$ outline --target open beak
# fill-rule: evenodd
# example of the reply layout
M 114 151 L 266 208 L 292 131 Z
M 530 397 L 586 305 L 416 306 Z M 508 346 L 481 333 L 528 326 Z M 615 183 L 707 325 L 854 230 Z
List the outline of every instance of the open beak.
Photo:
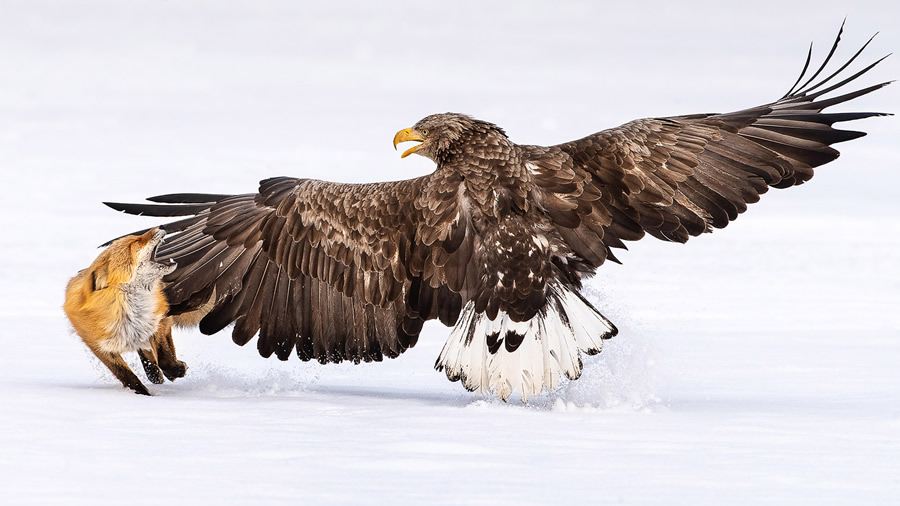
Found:
M 407 128 L 396 133 L 396 134 L 393 140 L 394 148 L 396 149 L 398 144 L 403 142 L 412 141 L 421 143 L 425 140 L 421 133 L 416 130 L 411 128 Z M 417 144 L 402 153 L 401 158 L 404 158 L 414 152 L 421 147 L 421 144 Z

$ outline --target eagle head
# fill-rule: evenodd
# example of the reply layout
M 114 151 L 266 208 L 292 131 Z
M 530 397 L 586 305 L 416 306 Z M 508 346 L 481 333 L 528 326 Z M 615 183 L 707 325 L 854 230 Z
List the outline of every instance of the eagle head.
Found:
M 478 139 L 482 142 L 487 142 L 497 145 L 510 143 L 505 133 L 501 128 L 491 123 L 475 119 L 467 115 L 456 113 L 444 113 L 427 116 L 411 127 L 397 132 L 393 141 L 395 149 L 400 142 L 412 141 L 420 143 L 404 151 L 400 157 L 405 157 L 413 153 L 424 156 L 438 163 L 445 159 L 449 153 L 460 152 L 463 145 Z

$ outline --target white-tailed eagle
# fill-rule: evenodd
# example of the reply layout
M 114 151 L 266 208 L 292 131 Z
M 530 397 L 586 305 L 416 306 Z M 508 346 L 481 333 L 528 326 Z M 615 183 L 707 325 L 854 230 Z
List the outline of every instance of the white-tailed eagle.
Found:
M 516 390 L 524 400 L 556 387 L 562 375 L 575 380 L 582 372 L 582 354 L 595 354 L 618 330 L 580 294 L 583 281 L 607 260 L 617 261 L 612 251 L 647 235 L 677 243 L 727 225 L 771 187 L 785 188 L 809 181 L 815 168 L 839 157 L 832 144 L 864 136 L 863 132 L 835 129 L 835 123 L 883 115 L 875 112 L 822 113 L 824 109 L 875 91 L 888 83 L 835 94 L 882 60 L 846 77 L 843 72 L 862 50 L 828 77 L 820 77 L 840 41 L 840 32 L 823 65 L 805 82 L 810 56 L 792 90 L 772 103 L 730 113 L 641 119 L 564 144 L 546 147 L 514 144 L 499 126 L 457 113 L 434 114 L 397 133 L 393 143 L 418 142 L 401 156 L 417 153 L 436 162 L 434 173 L 404 181 L 355 185 L 280 176 L 262 181 L 257 192 L 239 195 L 173 194 L 150 198 L 151 204 L 107 204 L 130 214 L 182 218 L 164 226 L 169 233 L 157 254 L 161 260 L 174 259 L 179 267 L 164 280 L 172 315 L 192 314 L 204 334 L 213 334 L 233 324 L 232 340 L 242 346 L 258 334 L 258 353 L 286 360 L 294 350 L 301 360 L 369 362 L 394 357 L 415 345 L 424 322 L 433 318 L 453 328 L 435 366 L 467 389 L 494 393 L 506 400 Z

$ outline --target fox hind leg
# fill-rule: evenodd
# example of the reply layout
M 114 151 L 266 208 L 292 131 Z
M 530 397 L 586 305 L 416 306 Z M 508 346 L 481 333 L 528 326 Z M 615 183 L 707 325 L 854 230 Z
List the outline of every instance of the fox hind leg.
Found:
M 165 318 L 160 324 L 156 334 L 152 337 L 151 344 L 155 350 L 158 360 L 158 366 L 169 380 L 173 381 L 178 378 L 185 377 L 187 366 L 184 362 L 177 359 L 174 343 L 172 336 L 172 327 L 173 323 L 171 318 Z

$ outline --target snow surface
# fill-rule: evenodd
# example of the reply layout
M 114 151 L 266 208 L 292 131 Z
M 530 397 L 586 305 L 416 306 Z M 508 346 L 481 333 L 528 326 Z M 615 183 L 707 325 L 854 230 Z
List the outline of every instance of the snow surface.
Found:
M 598 3 L 354 2 L 53 2 L 4 0 L 0 12 L 0 161 L 2 185 L 0 268 L 0 502 L 4 504 L 458 503 L 719 504 L 900 504 L 900 212 L 895 189 L 900 182 L 897 118 L 876 118 L 854 125 L 871 135 L 840 147 L 843 155 L 801 188 L 771 192 L 729 228 L 680 246 L 647 239 L 619 255 L 625 265 L 605 265 L 591 285 L 590 298 L 622 331 L 599 356 L 587 360 L 583 378 L 527 406 L 474 396 L 431 369 L 449 329 L 428 324 L 417 346 L 395 361 L 361 366 L 277 362 L 231 344 L 229 334 L 177 333 L 178 352 L 190 367 L 186 378 L 151 388 L 156 397 L 142 398 L 122 389 L 71 333 L 61 310 L 65 282 L 94 258 L 98 243 L 156 223 L 150 219 L 117 215 L 99 204 L 179 191 L 246 192 L 267 176 L 292 175 L 354 182 L 413 177 L 432 170 L 423 157 L 401 158 L 389 145 L 394 132 L 433 112 L 460 111 L 501 124 L 516 142 L 547 144 L 569 140 L 639 117 L 740 109 L 776 98 L 793 82 L 813 39 L 821 59 L 845 14 L 849 16 L 841 57 L 848 57 L 871 33 L 881 30 L 866 61 L 900 48 L 900 10 L 895 2 Z M 900 112 L 897 84 L 854 102 L 852 109 Z M 868 84 L 900 77 L 896 56 L 865 80 Z

